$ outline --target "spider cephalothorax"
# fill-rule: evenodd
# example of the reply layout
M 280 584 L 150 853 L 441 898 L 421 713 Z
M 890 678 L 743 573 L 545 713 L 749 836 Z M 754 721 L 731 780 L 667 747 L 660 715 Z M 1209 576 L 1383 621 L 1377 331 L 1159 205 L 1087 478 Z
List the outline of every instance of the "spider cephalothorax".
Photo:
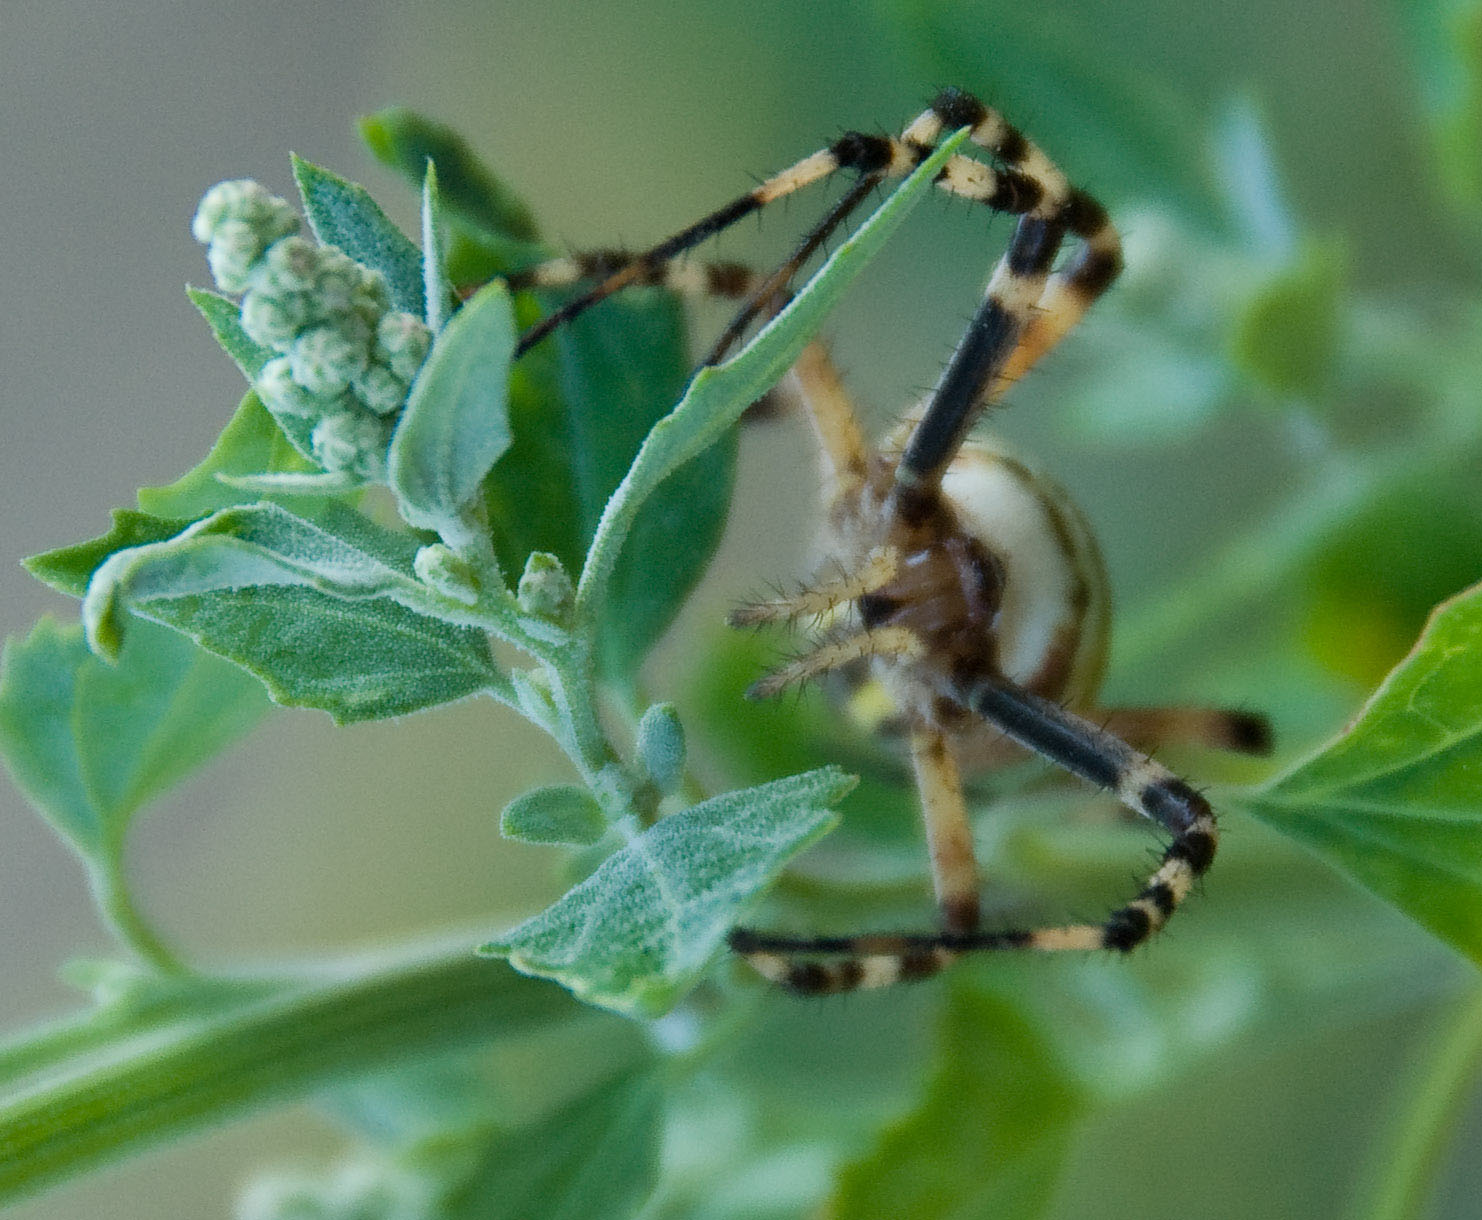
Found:
M 991 444 L 966 440 L 974 421 L 1068 332 L 1121 270 L 1120 239 L 1100 204 L 1070 183 L 1031 141 L 973 96 L 948 89 L 897 138 L 851 132 L 645 253 L 573 256 L 513 278 L 530 286 L 601 280 L 526 332 L 520 351 L 619 288 L 649 283 L 746 299 L 709 358 L 718 359 L 754 319 L 784 301 L 791 276 L 882 179 L 907 175 L 952 130 L 963 128 L 996 164 L 957 154 L 946 161 L 936 181 L 943 190 L 1020 218 L 978 309 L 933 392 L 878 449 L 866 439 L 849 398 L 820 344 L 806 348 L 790 379 L 809 412 L 823 460 L 822 576 L 796 595 L 741 607 L 731 618 L 737 625 L 776 620 L 815 626 L 804 655 L 756 683 L 753 694 L 766 695 L 816 675 L 868 666 L 909 741 L 942 925 L 936 932 L 807 938 L 734 931 L 730 944 L 764 975 L 795 990 L 815 993 L 883 985 L 933 974 L 964 952 L 1001 949 L 1128 951 L 1162 928 L 1212 862 L 1218 839 L 1214 813 L 1199 793 L 1141 751 L 1172 739 L 1258 753 L 1269 744 L 1265 721 L 1247 714 L 1200 708 L 1101 708 L 1096 702 L 1106 650 L 1108 602 L 1102 561 L 1083 518 L 1054 485 Z M 1173 836 L 1143 890 L 1100 922 L 1023 930 L 980 931 L 977 866 L 960 773 L 1028 750 L 1110 791 Z M 736 264 L 682 267 L 669 260 L 749 213 L 841 169 L 859 179 L 774 274 L 759 278 Z M 1079 250 L 1056 270 L 1057 256 L 1066 238 L 1078 239 Z

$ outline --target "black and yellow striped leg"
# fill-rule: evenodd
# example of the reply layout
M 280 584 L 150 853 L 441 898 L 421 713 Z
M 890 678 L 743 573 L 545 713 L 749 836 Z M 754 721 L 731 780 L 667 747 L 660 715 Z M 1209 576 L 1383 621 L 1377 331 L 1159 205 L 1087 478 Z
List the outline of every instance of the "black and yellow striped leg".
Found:
M 1217 819 L 1207 801 L 1184 781 L 1091 722 L 1005 681 L 982 681 L 952 692 L 954 699 L 997 726 L 1021 744 L 1092 783 L 1112 789 L 1124 804 L 1166 829 L 1174 837 L 1140 894 L 1100 922 L 1025 930 L 807 938 L 772 936 L 741 929 L 732 934 L 730 945 L 768 979 L 803 994 L 821 994 L 888 985 L 928 977 L 966 953 L 1008 950 L 1057 951 L 1131 950 L 1162 929 L 1212 863 L 1218 843 Z

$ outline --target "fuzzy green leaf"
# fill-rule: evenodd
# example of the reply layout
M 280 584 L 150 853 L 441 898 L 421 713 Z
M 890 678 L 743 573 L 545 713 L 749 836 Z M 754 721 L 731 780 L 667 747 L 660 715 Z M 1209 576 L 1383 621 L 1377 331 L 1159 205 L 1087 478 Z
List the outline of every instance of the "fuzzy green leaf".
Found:
M 84 542 L 42 553 L 22 562 L 31 575 L 56 590 L 78 598 L 83 597 L 94 573 L 110 556 L 121 550 L 168 540 L 176 536 L 191 524 L 190 518 L 174 519 L 122 508 L 111 513 L 112 526 L 107 534 Z
M 1085 1103 L 1070 1071 L 1062 1067 L 1036 1027 L 1019 1010 L 1002 1001 L 957 990 L 943 1013 L 935 1062 L 920 1105 L 884 1131 L 871 1151 L 843 1168 L 828 1213 L 832 1220 L 998 1220 L 999 1216 L 1027 1220 L 1047 1213 Z
M 497 281 L 486 286 L 458 311 L 439 335 L 413 386 L 390 446 L 389 479 L 402 515 L 411 525 L 453 534 L 489 470 L 511 444 L 507 407 L 509 371 L 516 335 L 509 296 L 503 284 Z
M 217 292 L 187 287 L 187 295 L 206 321 L 222 349 L 229 355 L 250 383 L 256 381 L 266 363 L 273 358 L 274 353 L 251 339 L 241 325 L 239 303 Z
M 507 838 L 530 843 L 564 845 L 587 845 L 597 842 L 607 830 L 607 822 L 601 806 L 586 788 L 573 785 L 556 785 L 537 788 L 525 793 L 506 806 L 501 816 L 501 833 Z
M 753 788 L 727 793 L 664 819 L 605 861 L 596 872 L 552 906 L 480 951 L 505 956 L 521 972 L 556 979 L 586 1001 L 630 1015 L 653 1016 L 669 1009 L 695 981 L 746 908 L 797 853 L 833 828 L 838 818 L 828 810 L 855 785 L 852 778 L 832 767 Z
M 99 565 L 84 600 L 84 617 L 92 637 L 107 654 L 122 636 L 124 605 L 181 630 L 209 650 L 257 674 L 280 704 L 319 707 L 343 722 L 397 715 L 465 697 L 501 681 L 482 632 L 431 616 L 427 591 L 411 576 L 416 540 L 387 532 L 353 511 L 330 507 L 317 525 L 276 506 L 264 504 L 223 510 L 166 540 L 117 552 Z
M 435 165 L 432 161 L 427 161 L 422 191 L 422 213 L 423 279 L 427 305 L 426 322 L 435 335 L 440 332 L 447 320 L 453 303 L 453 290 L 448 281 L 444 265 L 443 206 Z
M 155 516 L 192 519 L 234 504 L 252 502 L 259 498 L 257 490 L 232 481 L 258 476 L 309 476 L 321 473 L 295 449 L 254 391 L 247 393 L 206 457 L 180 478 L 165 486 L 140 488 L 137 499 L 142 510 Z M 309 511 L 300 497 L 299 512 Z
M 1244 799 L 1253 812 L 1393 904 L 1473 960 L 1482 962 L 1482 806 L 1477 795 L 1482 767 L 1482 585 L 1439 606 L 1411 653 L 1385 680 L 1346 731 L 1318 753 Z
M 381 272 L 389 284 L 394 309 L 424 318 L 426 312 L 421 251 L 395 226 L 362 187 L 295 155 L 292 159 L 293 171 L 310 224 L 321 243 L 336 246 L 356 261 Z
M 362 118 L 359 125 L 362 138 L 378 160 L 401 173 L 410 183 L 420 183 L 429 160 L 437 165 L 441 192 L 451 212 L 495 235 L 504 235 L 529 243 L 538 239 L 537 226 L 528 208 L 478 160 L 460 136 L 442 124 L 402 107 L 391 107 Z
M 649 777 L 660 791 L 667 792 L 672 790 L 681 778 L 685 762 L 686 746 L 683 725 L 673 704 L 662 703 L 650 706 L 642 716 L 635 734 L 635 751 Z
M 112 667 L 89 653 L 80 629 L 42 619 L 25 639 L 7 641 L 0 677 L 0 752 L 17 785 L 89 866 L 106 910 L 138 942 L 140 930 L 125 926 L 136 920 L 122 880 L 122 853 L 128 825 L 139 808 L 247 732 L 268 708 L 262 689 L 251 677 L 162 627 L 139 623 Z
M 457 1185 L 440 1194 L 436 1214 L 444 1220 L 610 1220 L 630 1216 L 652 1191 L 658 1176 L 664 1094 L 661 1078 L 653 1071 L 631 1070 L 585 1095 L 541 1121 L 478 1141 L 428 1146 L 415 1159 L 447 1176 L 451 1160 Z

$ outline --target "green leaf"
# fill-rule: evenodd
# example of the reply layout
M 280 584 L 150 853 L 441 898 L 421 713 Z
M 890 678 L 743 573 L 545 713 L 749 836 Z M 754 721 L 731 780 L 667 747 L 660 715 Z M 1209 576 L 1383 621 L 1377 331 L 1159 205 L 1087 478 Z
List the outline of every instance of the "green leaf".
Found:
M 1347 274 L 1347 260 L 1340 244 L 1308 244 L 1296 261 L 1268 279 L 1245 304 L 1235 324 L 1231 341 L 1231 361 L 1249 376 L 1276 394 L 1319 398 L 1331 382 L 1337 358 Z
M 42 619 L 26 639 L 7 641 L 0 678 L 0 753 L 19 788 L 88 865 L 103 913 L 137 949 L 158 962 L 172 960 L 136 913 L 123 879 L 123 848 L 128 827 L 139 808 L 247 732 L 268 708 L 261 687 L 250 677 L 171 632 L 140 622 L 112 667 L 88 652 L 81 630 Z
M 505 807 L 501 816 L 501 833 L 508 838 L 528 843 L 563 845 L 589 845 L 601 839 L 608 827 L 602 808 L 586 788 L 573 785 L 558 785 L 536 788 L 518 797 Z
M 664 819 L 628 844 L 554 905 L 480 951 L 505 956 L 521 972 L 556 979 L 586 1001 L 630 1015 L 655 1016 L 670 1008 L 696 980 L 749 903 L 777 876 L 791 858 L 835 826 L 838 818 L 828 810 L 853 787 L 854 780 L 833 767 L 723 795 Z
M 402 515 L 411 525 L 456 535 L 470 503 L 477 497 L 483 479 L 511 443 L 507 408 L 509 372 L 516 336 L 509 295 L 501 281 L 487 285 L 458 311 L 438 336 L 415 382 L 389 448 L 389 481 Z
M 608 620 L 605 604 L 620 551 L 642 508 L 664 481 L 722 437 L 748 407 L 787 371 L 844 291 L 933 184 L 936 173 L 967 139 L 965 130 L 948 137 L 834 253 L 788 306 L 737 354 L 721 365 L 702 368 L 672 412 L 653 426 L 622 482 L 604 509 L 583 566 L 577 594 L 577 618 Z
M 121 550 L 167 540 L 176 536 L 191 524 L 191 519 L 172 519 L 126 509 L 111 512 L 112 527 L 108 533 L 97 538 L 30 557 L 23 562 L 28 572 L 57 591 L 82 598 L 96 569 L 114 553 Z
M 1451 205 L 1459 212 L 1476 217 L 1482 198 L 1482 4 L 1474 0 L 1428 0 L 1398 6 L 1399 17 L 1408 34 L 1439 178 Z
M 272 504 L 225 509 L 166 540 L 117 552 L 98 567 L 84 602 L 84 618 L 101 648 L 111 649 L 122 634 L 124 605 L 176 628 L 208 649 L 259 676 L 279 704 L 318 707 L 344 722 L 404 714 L 502 685 L 483 632 L 432 616 L 430 593 L 411 576 L 416 539 L 387 532 L 353 511 L 330 505 L 316 525 Z
M 1310 848 L 1475 961 L 1482 961 L 1482 812 L 1476 778 L 1482 768 L 1482 592 L 1481 585 L 1439 606 L 1409 656 L 1387 677 L 1352 724 L 1323 750 L 1244 799 L 1252 812 Z
M 943 1013 L 935 1062 L 920 1105 L 884 1131 L 871 1152 L 843 1167 L 827 1213 L 832 1220 L 997 1220 L 1001 1217 L 1028 1220 L 1048 1213 L 1078 1122 L 1089 1108 L 1070 1072 L 1061 1065 L 1037 1028 L 1017 1009 L 1002 1000 L 977 996 L 959 987 Z
M 193 519 L 234 504 L 253 502 L 260 497 L 256 489 L 231 480 L 247 480 L 256 476 L 301 477 L 322 473 L 293 447 L 279 425 L 254 392 L 249 392 L 241 401 L 229 422 L 203 461 L 175 481 L 164 486 L 140 488 L 137 499 L 142 510 L 155 516 Z
M 360 119 L 360 134 L 375 157 L 414 184 L 421 183 L 428 161 L 436 163 L 442 195 L 453 214 L 496 235 L 505 235 L 527 243 L 538 240 L 538 230 L 530 210 L 479 161 L 464 141 L 450 128 L 406 108 L 391 107 Z
M 653 1190 L 658 1175 L 664 1096 L 661 1078 L 654 1072 L 638 1070 L 626 1073 L 583 1096 L 542 1121 L 477 1141 L 445 1142 L 424 1147 L 411 1161 L 462 1180 L 439 1195 L 436 1214 L 443 1220 L 615 1220 L 632 1215 Z
M 484 486 L 497 551 L 505 571 L 519 572 L 532 551 L 555 553 L 570 572 L 577 573 L 607 501 L 622 480 L 650 427 L 673 405 L 690 370 L 680 310 L 672 298 L 651 292 L 602 304 L 515 362 L 511 379 L 510 417 L 513 443 Z M 603 672 L 614 681 L 629 681 L 638 661 L 666 627 L 704 569 L 722 532 L 729 502 L 734 457 L 733 439 L 680 472 L 646 507 L 613 577 L 612 608 L 599 625 Z
M 364 188 L 295 155 L 292 159 L 293 173 L 303 199 L 305 212 L 320 243 L 336 246 L 356 261 L 381 272 L 387 279 L 394 308 L 420 318 L 426 315 L 421 251 L 392 223 Z
M 435 335 L 440 332 L 447 320 L 454 301 L 454 295 L 444 267 L 442 201 L 434 162 L 427 161 L 423 183 L 422 208 L 423 282 L 427 305 L 426 322 Z
M 271 350 L 258 344 L 247 335 L 240 322 L 240 305 L 230 298 L 215 292 L 190 287 L 186 290 L 189 298 L 209 325 L 218 343 L 237 365 L 249 382 L 255 382 L 265 364 L 275 355 Z

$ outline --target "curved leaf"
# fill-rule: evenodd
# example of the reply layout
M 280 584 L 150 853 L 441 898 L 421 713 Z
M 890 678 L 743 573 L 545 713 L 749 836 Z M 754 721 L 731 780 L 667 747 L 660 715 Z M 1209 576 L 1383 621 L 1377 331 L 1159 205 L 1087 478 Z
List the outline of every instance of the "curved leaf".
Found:
M 1253 813 L 1303 843 L 1475 961 L 1482 962 L 1482 750 L 1482 585 L 1440 605 L 1409 656 L 1390 674 L 1346 731 L 1317 754 L 1243 799 Z

